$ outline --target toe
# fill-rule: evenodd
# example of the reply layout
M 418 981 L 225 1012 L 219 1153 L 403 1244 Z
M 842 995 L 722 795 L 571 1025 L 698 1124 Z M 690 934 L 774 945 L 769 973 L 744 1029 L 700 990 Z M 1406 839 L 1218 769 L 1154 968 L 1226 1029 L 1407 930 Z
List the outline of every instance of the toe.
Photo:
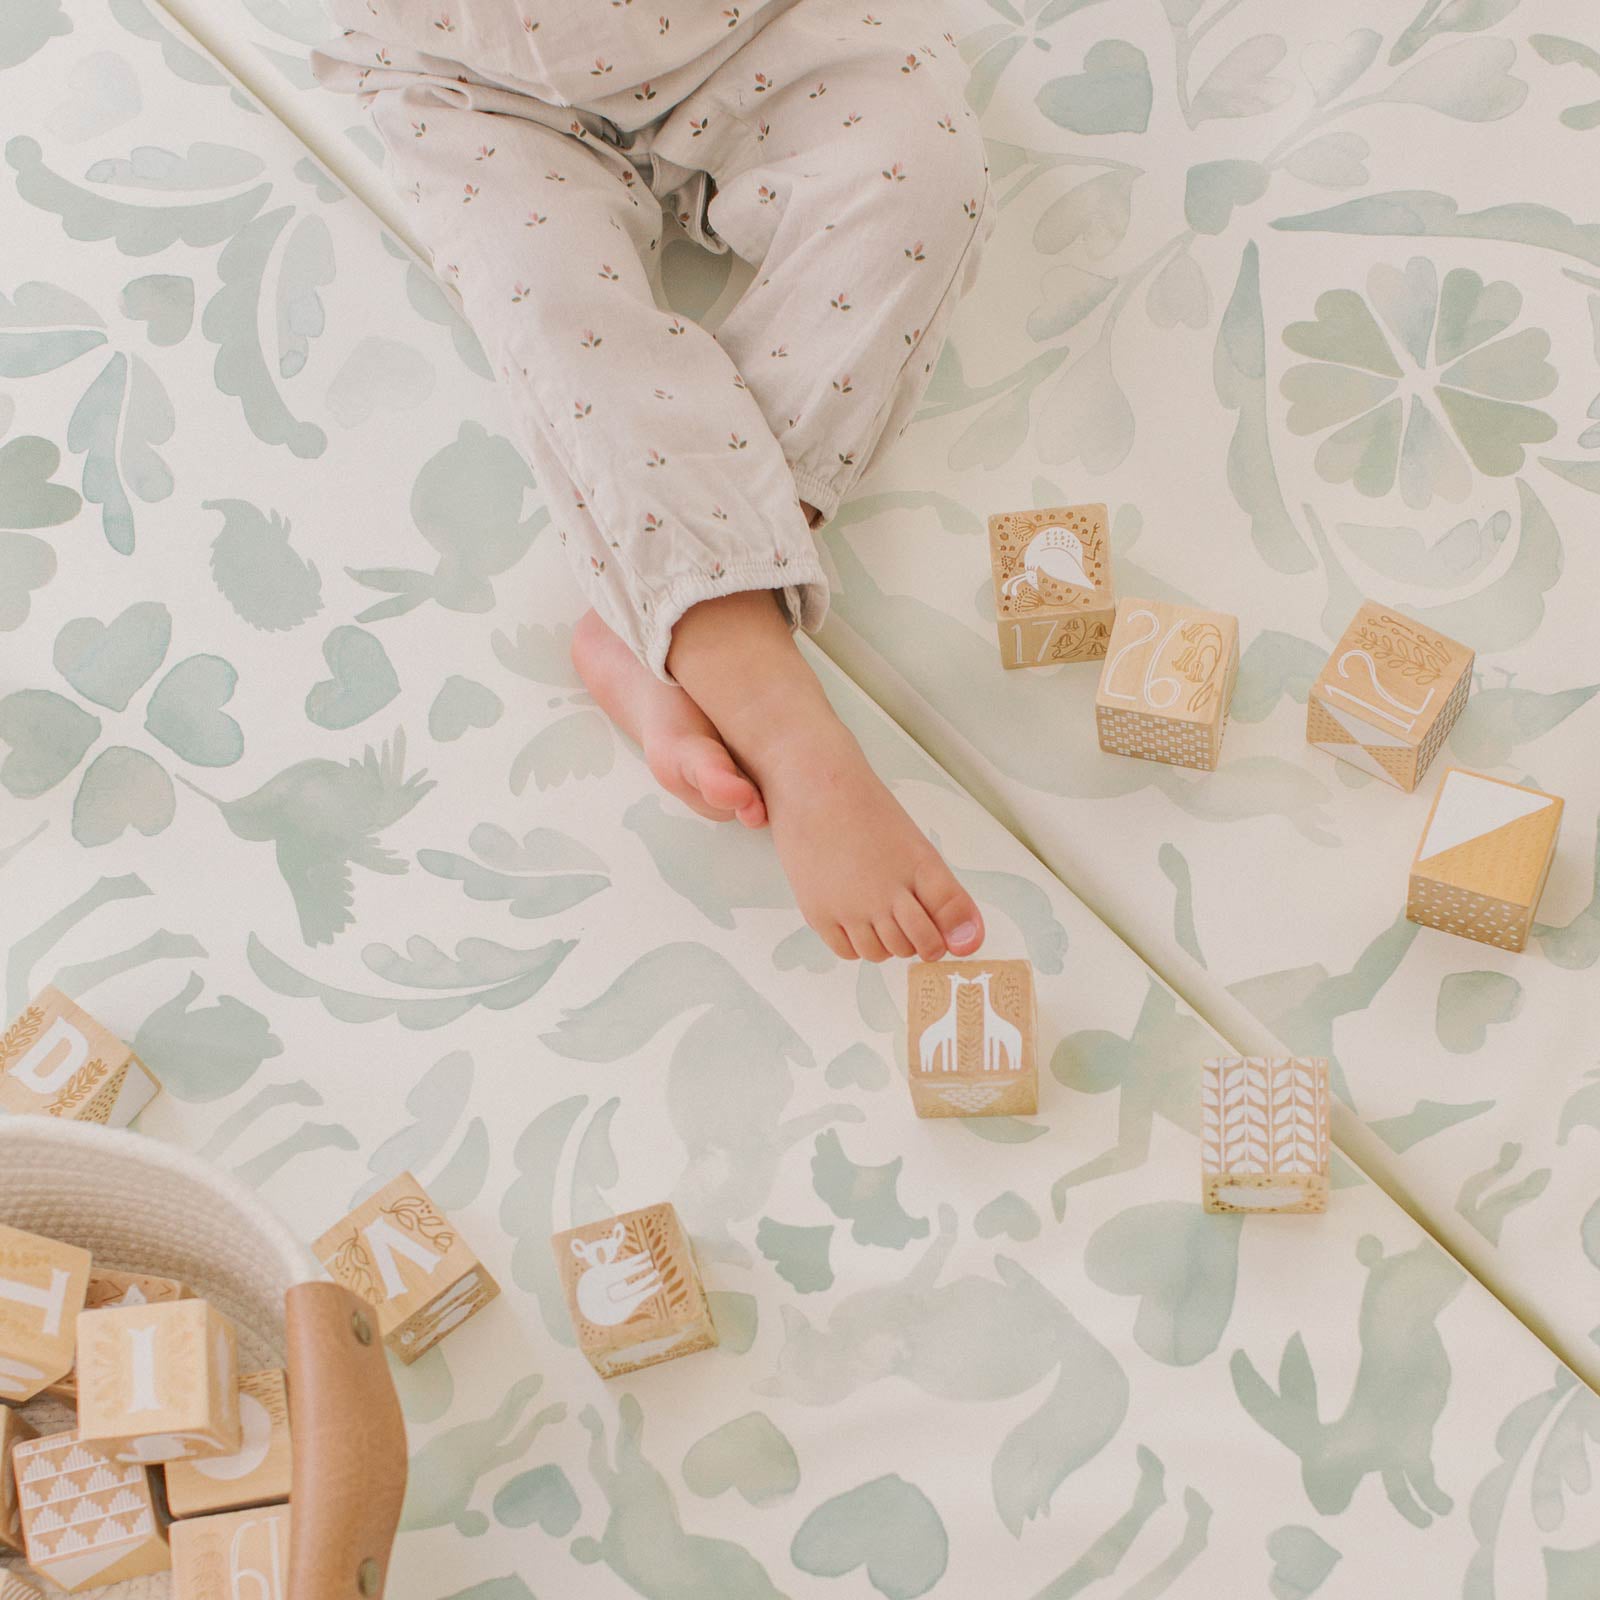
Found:
M 874 929 L 880 941 L 891 956 L 902 959 L 911 957 L 915 953 L 913 944 L 893 915 L 887 915 L 878 919 L 874 924 Z
M 906 893 L 897 900 L 895 907 L 896 921 L 918 956 L 925 961 L 936 961 L 946 954 L 946 944 L 935 923 L 914 895 Z
M 974 901 L 962 888 L 942 859 L 935 857 L 917 872 L 915 886 L 917 898 L 938 929 L 950 952 L 957 956 L 968 956 L 980 947 L 984 934 L 982 918 Z
M 890 954 L 869 922 L 846 924 L 845 931 L 856 954 L 862 959 L 876 964 L 886 961 Z
M 726 748 L 714 741 L 707 739 L 686 753 L 683 768 L 685 779 L 696 787 L 708 803 L 720 809 L 735 813 L 761 800 L 760 793 L 755 784 L 737 768 Z

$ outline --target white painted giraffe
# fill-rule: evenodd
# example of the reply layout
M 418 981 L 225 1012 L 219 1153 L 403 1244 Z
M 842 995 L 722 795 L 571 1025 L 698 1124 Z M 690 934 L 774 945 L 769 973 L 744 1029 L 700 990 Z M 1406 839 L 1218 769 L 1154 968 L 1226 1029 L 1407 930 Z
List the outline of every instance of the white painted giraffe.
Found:
M 982 1052 L 983 1066 L 986 1071 L 1016 1070 L 1021 1064 L 1021 1035 L 1019 1029 L 993 1009 L 990 993 L 991 974 L 985 973 L 967 981 L 980 989 L 983 1001 L 983 1041 Z

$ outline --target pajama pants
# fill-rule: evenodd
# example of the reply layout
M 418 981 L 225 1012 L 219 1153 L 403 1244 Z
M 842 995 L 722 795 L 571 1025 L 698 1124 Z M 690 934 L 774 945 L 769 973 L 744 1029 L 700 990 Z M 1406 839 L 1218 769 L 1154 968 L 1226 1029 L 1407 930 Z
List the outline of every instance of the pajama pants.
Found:
M 547 494 L 553 520 L 594 610 L 663 679 L 674 623 L 694 603 L 736 592 L 768 588 L 781 594 L 791 622 L 814 631 L 827 611 L 827 582 L 801 500 L 828 518 L 884 444 L 903 430 L 927 384 L 954 303 L 971 281 L 993 217 L 982 139 L 964 99 L 965 72 L 930 0 L 797 0 L 719 64 L 680 100 L 631 130 L 580 106 L 554 106 L 463 64 L 352 33 L 337 58 L 318 57 L 321 81 L 367 100 L 396 184 L 416 205 L 417 229 L 509 390 L 522 447 Z M 656 305 L 648 263 L 661 244 L 664 207 L 698 243 L 752 263 L 756 275 L 715 334 Z M 510 0 L 457 0 L 456 15 L 507 5 Z M 648 115 L 655 90 L 646 82 L 633 95 Z

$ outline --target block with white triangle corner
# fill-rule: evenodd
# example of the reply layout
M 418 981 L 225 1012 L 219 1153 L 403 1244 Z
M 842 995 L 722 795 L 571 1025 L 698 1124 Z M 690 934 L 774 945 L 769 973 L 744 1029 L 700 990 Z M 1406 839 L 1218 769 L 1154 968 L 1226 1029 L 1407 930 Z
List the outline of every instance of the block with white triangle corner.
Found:
M 1473 649 L 1387 607 L 1364 600 L 1334 648 L 1308 695 L 1307 742 L 1408 793 L 1415 790 L 1466 704 L 1471 688 Z
M 1523 950 L 1554 858 L 1564 800 L 1531 788 L 1453 767 L 1444 772 L 1410 871 L 1405 915 L 1412 921 L 1512 951 Z

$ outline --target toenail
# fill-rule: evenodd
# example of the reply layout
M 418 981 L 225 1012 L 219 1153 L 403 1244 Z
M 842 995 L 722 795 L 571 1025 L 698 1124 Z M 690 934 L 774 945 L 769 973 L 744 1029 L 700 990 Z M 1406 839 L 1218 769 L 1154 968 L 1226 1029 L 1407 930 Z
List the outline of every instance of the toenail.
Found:
M 977 937 L 978 928 L 976 923 L 969 921 L 963 923 L 954 929 L 949 937 L 952 944 L 962 944 L 970 942 Z

